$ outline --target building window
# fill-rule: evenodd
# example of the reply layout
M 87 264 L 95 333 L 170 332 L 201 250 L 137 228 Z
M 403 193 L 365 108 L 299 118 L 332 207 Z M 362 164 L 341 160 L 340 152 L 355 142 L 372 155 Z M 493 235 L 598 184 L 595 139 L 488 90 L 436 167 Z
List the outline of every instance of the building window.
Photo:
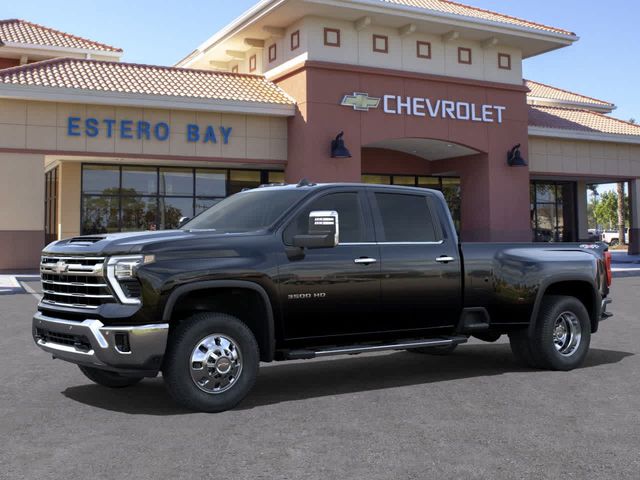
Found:
M 418 58 L 427 59 L 431 59 L 431 43 L 429 42 L 421 41 L 417 41 L 417 56 Z
M 59 167 L 57 167 L 45 173 L 45 206 L 44 204 L 45 212 L 44 218 L 45 222 L 44 228 L 45 234 L 45 245 L 57 240 L 58 240 L 57 223 L 57 210 L 58 200 L 57 196 Z
M 252 55 L 249 60 L 249 71 L 252 72 L 256 71 L 257 67 L 257 57 L 256 55 Z
M 290 43 L 291 47 L 291 51 L 293 51 L 299 48 L 300 44 L 300 34 L 299 29 L 291 34 Z
M 276 60 L 277 56 L 277 44 L 273 44 L 269 47 L 268 52 L 268 54 L 269 62 L 273 62 Z
M 502 53 L 498 53 L 498 67 L 501 69 L 507 70 L 511 70 L 511 55 Z
M 472 50 L 469 48 L 459 47 L 458 50 L 458 63 L 463 64 L 468 64 L 468 65 L 472 64 Z
M 388 53 L 388 37 L 383 35 L 378 35 L 374 34 L 372 38 L 373 40 L 373 51 L 379 53 Z
M 460 233 L 461 217 L 461 186 L 459 177 L 422 176 L 404 175 L 392 175 L 364 174 L 361 178 L 362 182 L 369 184 L 411 186 L 434 189 L 442 192 L 451 212 L 457 232 Z
M 231 72 L 234 73 L 238 73 L 239 71 L 239 67 L 238 65 L 234 65 L 232 68 Z
M 255 188 L 262 184 L 283 179 L 282 172 L 243 170 L 132 166 L 102 165 L 82 164 L 81 235 L 98 234 L 123 231 L 176 229 L 181 217 L 193 217 L 231 194 L 236 193 L 245 188 Z
M 532 181 L 530 185 L 531 207 L 531 222 L 533 233 L 533 241 L 540 242 L 572 242 L 577 241 L 576 190 L 575 182 Z
M 339 29 L 324 28 L 324 45 L 332 47 L 341 47 L 341 33 Z

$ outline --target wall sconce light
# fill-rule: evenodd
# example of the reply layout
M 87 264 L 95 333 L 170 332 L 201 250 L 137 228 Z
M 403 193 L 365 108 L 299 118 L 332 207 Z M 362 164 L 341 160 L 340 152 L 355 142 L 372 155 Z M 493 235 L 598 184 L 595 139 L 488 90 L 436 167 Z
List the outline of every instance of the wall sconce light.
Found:
M 351 158 L 352 156 L 350 152 L 346 147 L 343 139 L 344 133 L 342 130 L 331 143 L 331 158 Z
M 509 166 L 514 167 L 523 167 L 528 165 L 525 159 L 521 156 L 520 149 L 520 144 L 515 145 L 508 153 L 507 158 L 507 162 Z

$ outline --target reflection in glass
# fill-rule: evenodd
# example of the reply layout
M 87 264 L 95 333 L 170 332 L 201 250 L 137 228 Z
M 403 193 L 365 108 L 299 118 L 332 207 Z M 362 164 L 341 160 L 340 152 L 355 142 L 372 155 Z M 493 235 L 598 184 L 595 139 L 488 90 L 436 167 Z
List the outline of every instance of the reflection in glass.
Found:
M 418 186 L 424 188 L 428 188 L 440 190 L 441 186 L 440 185 L 440 178 L 438 177 L 418 177 Z
M 387 175 L 366 175 L 362 175 L 362 183 L 372 184 L 387 185 L 391 184 L 391 177 Z
M 280 172 L 272 171 L 268 173 L 268 183 L 285 183 L 285 177 L 284 172 Z
M 184 195 L 193 196 L 193 170 L 188 168 L 183 169 L 173 168 L 160 168 L 160 195 Z
M 261 175 L 259 171 L 239 170 L 230 170 L 229 195 L 239 192 L 246 188 L 255 188 L 259 186 L 261 182 Z
M 217 198 L 213 199 L 209 198 L 196 198 L 195 209 L 195 216 L 200 214 L 207 209 L 223 200 L 223 198 Z
M 112 196 L 84 196 L 83 200 L 82 215 L 82 234 L 89 235 L 110 233 L 119 231 L 119 198 Z
M 193 217 L 193 198 L 183 198 L 161 197 L 159 210 L 160 216 L 159 229 L 176 229 L 179 225 L 179 221 L 181 217 Z
M 211 170 L 200 170 L 196 170 L 196 195 L 215 197 L 226 197 L 226 171 L 220 170 L 221 171 Z
M 394 185 L 405 186 L 415 186 L 415 182 L 416 180 L 414 176 L 393 176 L 393 183 Z
M 136 231 L 157 230 L 157 201 L 156 197 L 127 196 L 123 196 L 121 200 L 122 204 L 122 231 Z
M 118 190 L 120 185 L 120 176 L 119 167 L 113 166 L 92 165 L 83 167 L 82 189 L 84 194 L 118 194 Z
M 156 168 L 150 167 L 123 167 L 122 172 L 122 186 L 123 194 L 154 195 L 157 193 L 157 172 Z

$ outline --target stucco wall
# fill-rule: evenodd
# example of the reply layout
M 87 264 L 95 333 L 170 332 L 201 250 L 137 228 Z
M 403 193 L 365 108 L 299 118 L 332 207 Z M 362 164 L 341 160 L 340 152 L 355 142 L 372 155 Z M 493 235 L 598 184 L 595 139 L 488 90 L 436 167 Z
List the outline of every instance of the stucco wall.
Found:
M 529 154 L 530 172 L 544 174 L 583 175 L 603 177 L 619 177 L 628 178 L 640 176 L 640 146 L 607 142 L 595 142 L 536 137 L 529 137 Z
M 141 155 L 160 158 L 173 157 L 223 159 L 241 159 L 287 161 L 287 118 L 232 114 L 118 107 L 0 99 L 0 149 L 21 149 L 42 151 L 47 153 L 64 152 L 77 152 L 103 154 Z M 171 136 L 165 141 L 144 138 L 122 139 L 117 133 L 108 138 L 102 124 L 100 134 L 93 138 L 86 135 L 68 136 L 68 117 L 105 119 L 130 120 L 134 126 L 141 120 L 152 123 L 165 122 L 170 126 Z M 197 124 L 201 131 L 210 125 L 216 129 L 217 143 L 192 142 L 186 141 L 187 124 Z M 219 130 L 221 126 L 232 129 L 228 144 L 224 143 Z
M 33 268 L 38 265 L 39 252 L 42 248 L 44 243 L 44 177 L 43 170 L 44 160 L 43 155 L 6 153 L 0 152 L 0 269 L 24 269 Z

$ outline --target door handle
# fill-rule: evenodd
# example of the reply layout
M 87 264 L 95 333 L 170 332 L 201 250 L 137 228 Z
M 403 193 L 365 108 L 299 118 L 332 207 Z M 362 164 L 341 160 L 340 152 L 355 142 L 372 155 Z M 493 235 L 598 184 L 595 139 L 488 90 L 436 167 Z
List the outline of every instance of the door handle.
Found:
M 434 259 L 439 263 L 447 263 L 452 262 L 456 259 L 450 256 L 441 256 Z
M 372 264 L 377 262 L 377 259 L 366 257 L 360 257 L 362 258 L 358 258 L 354 259 L 354 263 L 357 264 L 362 264 L 367 265 Z

